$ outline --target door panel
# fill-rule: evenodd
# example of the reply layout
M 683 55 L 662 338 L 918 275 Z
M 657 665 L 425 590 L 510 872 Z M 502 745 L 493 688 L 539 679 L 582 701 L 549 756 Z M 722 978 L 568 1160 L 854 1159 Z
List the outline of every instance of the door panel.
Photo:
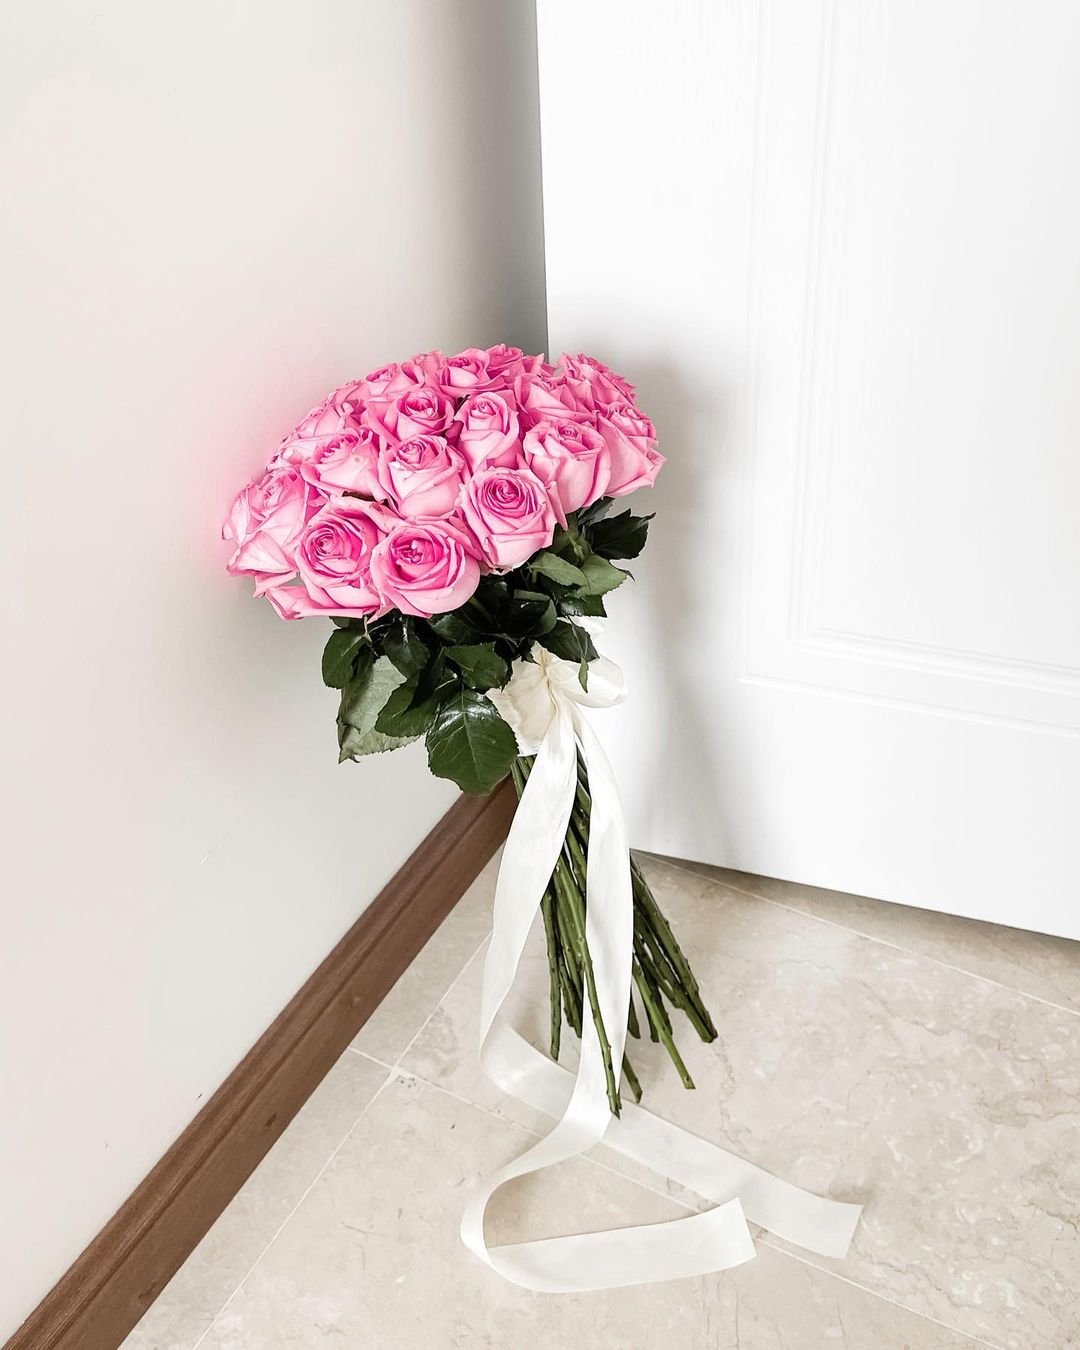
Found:
M 636 697 L 601 724 L 617 761 L 637 839 L 645 848 L 1080 938 L 1075 824 L 1080 817 L 1080 534 L 1080 184 L 1080 10 L 1063 3 L 782 0 L 753 4 L 624 5 L 616 33 L 607 6 L 540 3 L 540 53 L 551 348 L 593 350 L 637 379 L 670 460 L 654 496 L 659 515 L 636 593 L 613 596 L 609 650 L 627 666 Z

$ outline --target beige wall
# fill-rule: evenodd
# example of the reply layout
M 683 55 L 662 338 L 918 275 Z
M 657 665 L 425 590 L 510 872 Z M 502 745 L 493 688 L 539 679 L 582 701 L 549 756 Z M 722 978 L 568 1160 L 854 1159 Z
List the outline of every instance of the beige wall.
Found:
M 545 341 L 533 12 L 525 1 L 325 0 L 309 3 L 190 0 L 184 5 L 65 2 L 8 7 L 0 24 L 0 120 L 6 205 L 0 233 L 2 360 L 5 770 L 0 1004 L 0 1340 L 27 1313 L 183 1127 L 332 945 L 454 799 L 452 787 L 429 778 L 419 748 L 359 765 L 336 766 L 333 696 L 318 679 L 323 623 L 287 626 L 225 575 L 217 528 L 229 497 L 297 416 L 334 383 L 422 347 L 510 341 L 538 349 Z

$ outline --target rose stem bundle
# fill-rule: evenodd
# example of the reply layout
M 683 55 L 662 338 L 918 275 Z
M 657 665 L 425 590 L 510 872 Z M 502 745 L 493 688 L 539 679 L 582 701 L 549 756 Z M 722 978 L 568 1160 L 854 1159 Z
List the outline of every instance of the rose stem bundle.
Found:
M 586 999 L 595 1025 L 603 1057 L 610 1108 L 618 1116 L 621 1104 L 612 1064 L 611 1049 L 598 1004 L 592 963 L 585 937 L 588 844 L 591 804 L 585 767 L 579 756 L 577 792 L 563 850 L 541 904 L 548 958 L 551 1013 L 549 1050 L 553 1059 L 559 1059 L 563 1015 L 580 1039 Z M 703 1041 L 712 1041 L 718 1036 L 689 965 L 632 855 L 630 860 L 634 911 L 634 946 L 632 979 L 640 997 L 651 1039 L 664 1045 L 687 1089 L 695 1086 L 677 1049 L 670 1017 L 664 1001 L 683 1011 Z M 512 767 L 512 776 L 519 798 L 533 766 L 531 757 L 519 757 Z M 636 1101 L 641 1099 L 641 1086 L 627 1057 L 623 1057 L 622 1074 Z M 641 1030 L 632 992 L 626 1026 L 631 1037 L 640 1038 Z

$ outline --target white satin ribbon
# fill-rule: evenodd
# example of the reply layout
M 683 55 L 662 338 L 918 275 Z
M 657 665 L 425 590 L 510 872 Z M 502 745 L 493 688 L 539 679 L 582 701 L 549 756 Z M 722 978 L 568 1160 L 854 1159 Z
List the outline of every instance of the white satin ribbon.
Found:
M 698 1275 L 731 1268 L 756 1255 L 747 1220 L 822 1256 L 845 1256 L 862 1207 L 816 1197 L 627 1102 L 619 1119 L 610 1114 L 599 1037 L 590 1018 L 583 1019 L 579 1066 L 574 1076 L 525 1042 L 499 1014 L 515 976 L 531 925 L 562 848 L 576 792 L 578 749 L 587 766 L 592 804 L 587 864 L 586 938 L 592 959 L 598 999 L 618 1082 L 625 1044 L 633 952 L 633 907 L 628 845 L 618 791 L 608 759 L 582 713 L 583 707 L 609 707 L 625 698 L 621 671 L 603 658 L 589 663 L 588 692 L 579 686 L 578 667 L 537 648 L 535 662 L 518 662 L 508 686 L 488 695 L 514 730 L 522 753 L 536 756 L 504 849 L 494 903 L 493 931 L 485 961 L 480 1026 L 480 1057 L 485 1073 L 505 1092 L 558 1119 L 552 1132 L 483 1181 L 470 1198 L 461 1222 L 461 1239 L 475 1255 L 513 1284 L 543 1292 L 581 1292 Z M 714 1202 L 717 1207 L 666 1222 L 489 1247 L 484 1236 L 484 1217 L 490 1197 L 506 1182 L 578 1156 L 602 1140 L 618 1151 Z

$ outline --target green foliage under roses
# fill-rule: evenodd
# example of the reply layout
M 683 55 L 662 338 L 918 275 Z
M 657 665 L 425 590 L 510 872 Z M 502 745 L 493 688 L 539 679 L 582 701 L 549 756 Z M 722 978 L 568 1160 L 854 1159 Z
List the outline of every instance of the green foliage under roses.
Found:
M 342 691 L 337 721 L 340 759 L 356 759 L 425 737 L 431 772 L 454 781 L 466 793 L 487 794 L 506 776 L 518 752 L 514 735 L 484 693 L 507 683 L 514 660 L 531 658 L 535 644 L 578 664 L 582 685 L 586 684 L 588 663 L 598 655 L 590 637 L 574 620 L 606 615 L 603 597 L 630 576 L 612 561 L 636 557 L 645 545 L 650 517 L 625 512 L 608 517 L 612 501 L 604 498 L 557 529 L 551 546 L 511 572 L 483 575 L 473 596 L 457 610 L 426 620 L 395 613 L 378 620 L 337 619 L 322 657 L 324 683 Z

